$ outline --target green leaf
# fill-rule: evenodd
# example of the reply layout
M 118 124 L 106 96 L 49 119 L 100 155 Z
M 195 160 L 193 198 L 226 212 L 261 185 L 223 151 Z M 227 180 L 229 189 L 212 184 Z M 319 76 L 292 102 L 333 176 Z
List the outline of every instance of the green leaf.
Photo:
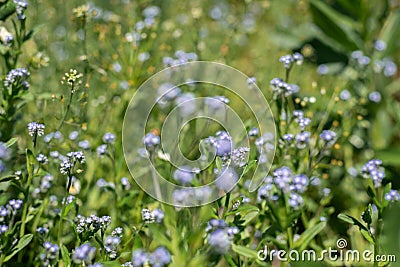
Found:
M 379 110 L 376 115 L 374 119 L 370 128 L 370 139 L 375 149 L 382 149 L 387 148 L 389 144 L 390 144 L 393 137 L 393 127 L 391 119 L 389 115 L 386 111 L 382 110 Z
M 301 46 L 304 41 L 312 39 L 316 37 L 320 32 L 320 31 L 315 24 L 308 22 L 295 26 L 294 24 L 293 27 L 288 28 L 282 27 L 277 28 L 277 31 L 273 31 L 269 33 L 271 37 L 271 41 L 275 43 L 283 49 L 288 50 L 292 50 L 297 48 Z
M 222 159 L 220 157 L 216 157 L 215 162 L 216 162 L 216 166 L 218 169 L 222 169 Z
M 24 42 L 28 41 L 30 39 L 43 28 L 44 28 L 44 24 L 40 25 L 39 25 L 35 27 L 35 28 L 31 30 L 24 36 L 23 41 Z
M 361 0 L 350 0 L 352 1 L 346 0 L 336 0 L 337 3 L 344 9 L 349 13 L 355 17 L 360 18 L 361 18 L 362 10 Z
M 240 255 L 250 259 L 256 259 L 257 257 L 257 252 L 254 250 L 247 247 L 242 246 L 238 245 L 232 244 L 232 250 Z
M 386 20 L 382 29 L 379 36 L 379 39 L 385 41 L 387 46 L 386 50 L 381 53 L 383 53 L 382 57 L 392 54 L 392 53 L 397 47 L 399 41 L 400 31 L 400 11 L 397 10 L 397 11 L 390 13 Z
M 353 225 L 359 226 L 361 228 L 359 229 L 363 229 L 367 231 L 369 230 L 359 221 L 355 218 L 351 216 L 341 213 L 337 217 L 343 221 L 344 221 Z
M 140 237 L 141 236 L 135 236 L 134 241 L 132 248 L 135 250 L 136 249 L 138 249 L 143 247 L 143 243 Z
M 150 223 L 149 228 L 154 240 L 157 240 L 157 242 L 165 246 L 167 249 L 172 250 L 174 249 L 171 246 L 171 241 L 160 228 L 160 227 L 155 224 L 151 224 Z M 138 240 L 138 237 L 137 238 Z
M 243 217 L 244 221 L 243 225 L 247 225 L 254 219 L 258 216 L 259 212 L 260 211 L 252 211 L 248 213 L 244 216 Z
M 255 206 L 248 204 L 243 204 L 245 205 L 241 205 L 236 209 L 231 211 L 226 214 L 227 216 L 230 215 L 240 213 L 242 215 L 243 215 L 250 212 L 255 212 L 253 211 L 259 212 L 259 208 L 258 208 Z
M 6 4 L 1 6 L 0 11 L 0 20 L 3 21 L 4 21 L 15 12 L 16 8 L 16 3 L 15 5 L 14 1 L 8 1 Z
M 33 234 L 27 234 L 22 237 L 17 244 L 13 249 L 9 255 L 5 257 L 4 262 L 6 262 L 8 261 L 15 255 L 20 251 L 26 247 L 32 240 L 33 238 Z
M 369 232 L 370 231 L 364 230 L 366 229 L 361 229 L 360 231 L 363 236 L 369 243 L 373 245 L 374 244 L 375 244 L 374 238 L 373 238 Z
M 341 48 L 342 51 L 350 52 L 362 48 L 362 43 L 361 39 L 356 32 L 356 28 L 360 28 L 358 24 L 350 18 L 340 13 L 326 4 L 322 1 L 318 0 L 310 0 L 310 10 L 313 16 L 314 23 L 321 29 L 324 34 L 334 41 L 334 44 L 328 42 L 327 44 L 336 48 Z M 327 42 L 325 36 L 320 36 L 319 39 L 325 43 Z
M 231 255 L 227 254 L 225 254 L 224 257 L 227 262 L 228 262 L 229 266 L 234 267 L 238 267 L 238 266 L 234 261 Z
M 71 261 L 68 250 L 65 246 L 66 245 L 62 245 L 61 248 L 61 253 L 63 262 L 65 265 L 67 267 L 71 266 Z
M 0 183 L 10 181 L 18 177 L 14 175 L 6 175 L 8 176 L 4 176 L 0 178 Z
M 117 261 L 107 261 L 105 262 L 101 262 L 102 266 L 105 267 L 119 267 L 122 265 Z
M 372 186 L 368 186 L 367 191 L 368 196 L 373 199 L 374 198 L 376 197 L 374 190 L 370 187 Z
M 26 149 L 26 163 L 29 177 L 33 177 L 33 170 L 35 162 L 35 158 L 32 151 L 30 149 Z
M 297 249 L 301 251 L 305 249 L 315 236 L 319 234 L 325 227 L 326 226 L 326 222 L 319 222 L 319 223 L 315 225 L 303 232 L 299 238 L 293 245 L 294 249 Z
M 399 156 L 400 154 L 400 147 L 392 147 L 385 149 L 376 151 L 376 158 L 378 158 L 382 160 L 385 164 L 386 165 L 400 166 Z
M 75 197 L 71 202 L 72 203 L 67 204 L 67 206 L 65 208 L 63 216 L 65 216 L 63 217 L 67 216 L 72 208 L 75 207 L 76 201 Z
M 11 138 L 11 139 L 7 141 L 6 145 L 8 148 L 12 146 L 16 143 L 17 143 L 18 139 L 19 138 Z
M 362 214 L 362 220 L 369 225 L 372 223 L 372 209 L 371 204 L 368 204 L 368 205 Z
M 250 160 L 252 161 L 249 161 L 247 165 L 245 167 L 240 177 L 241 177 L 251 170 L 256 163 L 258 161 L 254 160 Z

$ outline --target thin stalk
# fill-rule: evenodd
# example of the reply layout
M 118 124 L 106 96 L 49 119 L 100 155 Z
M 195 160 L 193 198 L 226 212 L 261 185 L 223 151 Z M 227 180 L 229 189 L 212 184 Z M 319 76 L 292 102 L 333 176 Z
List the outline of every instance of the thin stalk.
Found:
M 156 196 L 158 200 L 161 200 L 161 195 L 162 197 L 159 181 L 158 181 L 156 172 L 155 167 L 154 151 L 150 152 L 150 159 L 153 165 L 154 166 L 150 166 L 151 168 L 152 177 L 153 181 L 153 184 Z
M 66 110 L 62 119 L 57 129 L 58 132 L 61 128 L 66 119 L 71 106 L 73 94 L 74 94 L 74 83 L 71 88 L 71 91 L 69 97 L 68 103 L 66 109 Z
M 63 226 L 63 222 L 65 210 L 67 205 L 66 204 L 67 198 L 69 194 L 69 190 L 72 184 L 72 176 L 69 172 L 67 178 L 68 179 L 67 184 L 67 189 L 64 197 L 64 201 L 62 204 L 62 210 L 60 216 L 59 224 L 58 229 L 57 243 L 61 249 L 62 245 L 61 238 Z
M 228 192 L 226 195 L 225 201 L 223 214 L 223 218 L 224 218 L 226 213 L 227 213 L 229 206 L 230 199 L 231 193 L 232 192 Z
M 23 210 L 21 221 L 20 236 L 21 239 L 24 235 L 25 231 L 26 219 L 29 203 L 29 192 L 32 181 L 33 175 L 28 175 L 26 193 L 25 191 L 25 196 Z

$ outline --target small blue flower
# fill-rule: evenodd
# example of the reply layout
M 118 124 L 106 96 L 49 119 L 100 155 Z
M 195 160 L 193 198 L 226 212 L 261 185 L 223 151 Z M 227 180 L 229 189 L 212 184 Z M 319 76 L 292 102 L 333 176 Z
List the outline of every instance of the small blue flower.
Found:
M 320 133 L 320 138 L 327 143 L 332 144 L 335 142 L 336 137 L 336 133 L 332 131 L 328 130 L 323 130 L 321 134 Z
M 284 55 L 286 56 L 281 56 L 279 60 L 279 62 L 283 63 L 285 69 L 289 69 L 291 67 L 293 62 L 294 62 L 294 57 L 293 59 L 292 55 Z
M 230 191 L 238 181 L 239 177 L 238 175 L 233 168 L 229 167 L 225 167 L 227 168 L 222 169 L 218 175 L 218 177 L 216 179 L 215 184 L 217 188 L 226 192 Z
M 175 170 L 173 174 L 173 178 L 177 181 L 182 184 L 190 184 L 193 180 L 195 176 L 194 172 L 193 172 L 189 166 L 184 166 L 180 167 L 176 170 Z
M 385 199 L 390 202 L 392 202 L 399 201 L 400 199 L 400 195 L 398 191 L 396 190 L 390 190 L 389 192 L 385 194 Z
M 143 142 L 147 149 L 148 148 L 152 148 L 160 144 L 160 137 L 151 132 L 147 134 L 146 134 L 144 138 L 143 137 Z
M 369 95 L 369 100 L 372 102 L 378 103 L 380 102 L 382 97 L 381 98 L 381 94 L 377 91 L 373 91 L 375 92 L 371 92 Z
M 69 135 L 69 139 L 72 140 L 76 140 L 77 139 L 79 134 L 78 131 L 72 131 Z
M 168 265 L 171 261 L 171 256 L 169 252 L 166 248 L 161 246 L 162 247 L 159 247 L 150 254 L 149 261 L 153 267 L 162 267 Z
M 72 257 L 73 262 L 77 264 L 85 263 L 86 265 L 90 264 L 90 263 L 95 256 L 96 249 L 95 247 L 91 247 L 90 244 L 87 243 L 75 248 L 75 250 Z
M 339 97 L 341 100 L 346 101 L 350 99 L 351 97 L 351 93 L 347 90 L 345 89 L 341 91 L 339 95 Z
M 159 209 L 155 209 L 152 211 L 152 215 L 156 223 L 161 223 L 163 221 L 164 217 L 165 216 L 163 211 Z
M 41 154 L 39 154 L 36 158 L 37 161 L 41 164 L 46 165 L 48 163 L 48 159 L 45 155 Z
M 103 136 L 103 142 L 106 143 L 114 143 L 114 142 L 116 138 L 117 137 L 113 134 L 109 132 L 107 133 Z
M 7 230 L 8 232 L 8 226 L 6 225 L 0 225 L 0 235 L 6 232 Z
M 28 134 L 33 137 L 34 135 L 40 136 L 44 135 L 44 132 L 45 126 L 46 125 L 35 122 L 29 122 L 27 128 L 28 126 Z
M 321 75 L 325 75 L 329 73 L 329 68 L 326 64 L 322 64 L 317 67 L 317 72 Z
M 253 127 L 253 128 L 249 130 L 248 135 L 251 137 L 255 137 L 259 135 L 259 129 L 257 127 Z
M 300 207 L 303 205 L 303 201 L 304 202 L 302 197 L 301 196 L 297 194 L 292 192 L 289 197 L 288 204 L 289 202 L 289 205 L 295 209 L 301 208 Z
M 149 261 L 149 254 L 140 249 L 133 251 L 132 262 L 133 266 L 136 267 L 141 267 L 148 263 Z
M 380 165 L 382 165 L 382 161 L 380 160 L 375 159 L 368 161 L 362 168 L 362 173 L 365 178 L 372 178 L 375 187 L 377 188 L 381 186 L 382 182 L 382 181 L 385 177 L 385 175 L 384 168 Z
M 6 144 L 2 142 L 0 142 L 0 159 L 7 160 L 8 160 L 10 156 L 10 152 Z
M 310 132 L 305 131 L 296 135 L 296 147 L 299 149 L 304 149 L 306 147 L 310 140 L 310 136 L 311 136 Z
M 102 157 L 107 154 L 107 145 L 105 144 L 101 144 L 103 145 L 98 146 L 96 150 L 97 155 L 100 157 Z
M 231 246 L 231 241 L 229 236 L 226 230 L 222 229 L 217 229 L 209 235 L 207 242 L 212 247 L 213 251 L 217 254 L 226 254 L 229 250 Z
M 376 40 L 374 43 L 374 48 L 378 51 L 382 51 L 386 50 L 387 46 L 385 41 L 381 40 Z

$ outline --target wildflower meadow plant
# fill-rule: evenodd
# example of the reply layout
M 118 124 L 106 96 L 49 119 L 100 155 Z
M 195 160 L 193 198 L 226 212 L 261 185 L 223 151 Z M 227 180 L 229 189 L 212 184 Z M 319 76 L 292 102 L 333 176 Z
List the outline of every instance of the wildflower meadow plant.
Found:
M 400 203 L 399 163 L 400 117 L 398 26 L 400 19 L 397 1 L 176 1 L 91 1 L 87 2 L 2 0 L 0 4 L 0 214 L 0 266 L 131 266 L 138 267 L 197 266 L 286 266 L 309 265 L 274 252 L 283 251 L 289 256 L 306 253 L 323 255 L 319 263 L 329 266 L 394 266 L 399 257 L 397 217 Z M 372 260 L 332 258 L 322 252 L 334 249 L 334 256 L 371 252 Z

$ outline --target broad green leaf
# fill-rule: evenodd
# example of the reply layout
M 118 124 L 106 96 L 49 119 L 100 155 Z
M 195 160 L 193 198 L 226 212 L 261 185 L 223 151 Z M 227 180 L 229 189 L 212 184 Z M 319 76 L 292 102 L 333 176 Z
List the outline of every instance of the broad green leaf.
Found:
M 240 213 L 242 215 L 243 215 L 250 212 L 257 212 L 260 210 L 257 207 L 249 204 L 243 204 L 245 205 L 241 205 L 236 209 L 231 211 L 226 214 L 227 216 L 230 215 Z
M 4 21 L 15 12 L 16 8 L 16 3 L 15 5 L 14 1 L 8 1 L 6 4 L 1 6 L 0 11 L 0 20 L 3 21 Z
M 232 256 L 228 254 L 225 254 L 224 257 L 227 262 L 229 265 L 229 266 L 234 267 L 238 267 L 238 266 L 234 261 L 232 258 Z
M 251 170 L 256 163 L 258 161 L 254 160 L 251 160 L 245 167 L 240 177 L 241 177 Z
M 362 220 L 369 225 L 372 223 L 372 209 L 371 204 L 368 204 L 368 205 L 362 215 Z
M 63 262 L 65 265 L 65 267 L 67 267 L 71 266 L 71 261 L 68 250 L 65 246 L 66 245 L 62 245 L 61 248 L 61 253 Z
M 6 262 L 8 261 L 15 255 L 20 251 L 26 247 L 32 240 L 33 238 L 33 234 L 27 234 L 22 237 L 9 255 L 5 257 L 4 262 Z
M 375 199 L 376 195 L 373 189 L 369 186 L 368 185 L 367 192 L 368 196 L 373 199 L 374 197 Z
M 259 212 L 260 211 L 252 211 L 248 213 L 244 216 L 243 217 L 244 221 L 243 225 L 247 225 L 254 219 L 258 216 Z
M 399 156 L 400 154 L 400 147 L 393 147 L 382 150 L 380 150 L 376 151 L 376 158 L 378 158 L 382 160 L 385 164 L 386 165 L 400 166 Z
M 35 158 L 32 151 L 30 149 L 26 149 L 26 163 L 28 172 L 28 176 L 31 177 L 33 176 L 33 170 L 35 162 Z
M 393 137 L 393 130 L 392 132 L 393 126 L 391 120 L 388 113 L 387 112 L 383 110 L 379 110 L 377 113 L 375 118 L 370 129 L 371 129 L 370 135 L 370 139 L 373 144 L 374 148 L 378 149 L 382 149 L 386 148 L 390 144 Z
M 342 213 L 341 212 L 338 216 L 339 220 L 340 218 L 341 220 L 346 222 L 360 227 L 360 229 L 363 229 L 368 231 L 368 230 L 360 221 L 353 217 Z
M 222 159 L 220 157 L 216 157 L 215 161 L 216 165 L 216 166 L 218 169 L 222 169 Z
M 132 245 L 133 250 L 138 249 L 143 247 L 143 243 L 142 240 L 138 234 L 136 237 L 135 235 L 133 246 Z
M 360 231 L 363 236 L 369 243 L 374 244 L 375 244 L 374 238 L 373 238 L 369 232 L 364 229 L 361 229 Z
M 12 138 L 6 142 L 6 145 L 8 148 L 12 146 L 16 143 L 17 143 L 18 139 L 19 138 Z
M 67 204 L 67 205 L 64 210 L 64 214 L 63 215 L 64 217 L 68 215 L 71 210 L 75 205 L 76 204 L 76 200 L 75 198 L 70 202 L 72 203 Z
M 316 25 L 322 30 L 325 35 L 330 37 L 331 39 L 335 41 L 335 44 L 327 44 L 331 46 L 334 45 L 336 49 L 341 47 L 343 52 L 344 51 L 350 52 L 358 49 L 362 49 L 362 43 L 361 39 L 357 34 L 355 30 L 359 25 L 351 19 L 335 10 L 326 4 L 322 1 L 316 0 L 310 0 L 310 10 L 313 16 L 313 19 Z M 324 36 L 320 36 L 319 39 L 325 43 Z
M 3 182 L 5 182 L 13 180 L 18 177 L 14 175 L 8 175 L 0 178 L 0 183 Z
M 336 0 L 337 3 L 349 13 L 353 15 L 354 17 L 361 18 L 362 10 L 362 5 L 361 0 L 350 0 L 352 1 L 346 0 Z
M 398 10 L 397 10 L 391 13 L 390 13 L 386 20 L 382 29 L 379 36 L 379 39 L 385 41 L 387 46 L 385 51 L 383 51 L 383 56 L 390 55 L 397 46 L 400 39 L 400 11 Z
M 299 239 L 294 243 L 294 249 L 297 249 L 301 251 L 305 249 L 315 236 L 319 234 L 325 227 L 326 226 L 326 222 L 321 222 L 317 224 L 306 230 L 301 234 Z
M 247 247 L 242 246 L 238 245 L 232 244 L 232 250 L 240 255 L 250 259 L 256 259 L 257 257 L 257 252 L 254 250 Z
M 101 263 L 103 267 L 119 267 L 122 265 L 117 261 L 107 261 L 105 262 L 99 262 Z
M 282 49 L 293 50 L 299 47 L 307 40 L 315 38 L 320 32 L 318 28 L 315 24 L 308 22 L 302 24 L 288 28 L 282 27 L 278 28 L 277 31 L 270 32 L 271 40 L 273 42 L 280 46 Z
M 24 42 L 28 41 L 30 39 L 43 28 L 44 28 L 44 25 L 39 25 L 35 27 L 33 27 L 35 28 L 31 30 L 24 36 L 23 41 Z

